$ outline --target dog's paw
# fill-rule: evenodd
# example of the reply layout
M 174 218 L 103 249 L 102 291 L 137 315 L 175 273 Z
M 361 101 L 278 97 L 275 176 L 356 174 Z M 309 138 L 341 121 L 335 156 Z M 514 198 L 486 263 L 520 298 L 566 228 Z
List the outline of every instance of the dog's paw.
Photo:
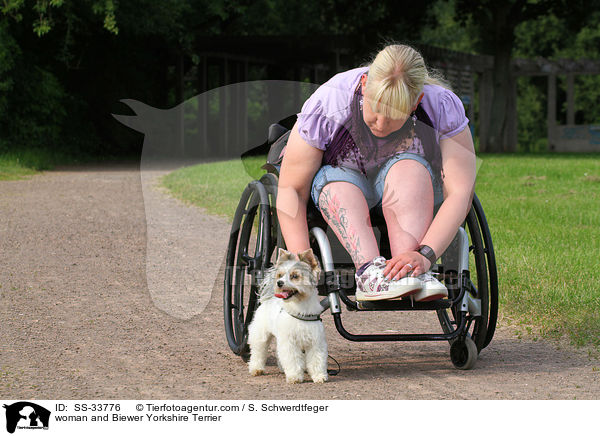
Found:
M 314 376 L 313 375 L 312 379 L 314 383 L 325 383 L 328 379 L 328 375 L 326 374 L 318 374 Z
M 286 376 L 286 379 L 287 383 L 292 384 L 298 384 L 303 382 L 303 376 L 301 375 L 288 375 L 290 376 Z
M 255 376 L 259 376 L 264 374 L 264 369 L 260 368 L 250 368 L 249 371 L 250 375 Z

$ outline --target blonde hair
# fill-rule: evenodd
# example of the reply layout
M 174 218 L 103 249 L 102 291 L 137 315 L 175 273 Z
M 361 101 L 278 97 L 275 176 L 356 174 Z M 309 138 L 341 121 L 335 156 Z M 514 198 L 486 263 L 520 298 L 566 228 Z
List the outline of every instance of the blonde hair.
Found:
M 373 111 L 393 119 L 401 119 L 407 117 L 412 111 L 425 84 L 441 86 L 450 89 L 449 85 L 438 72 L 428 71 L 422 56 L 418 51 L 408 45 L 396 44 L 390 44 L 380 51 L 369 65 L 369 71 L 365 91 L 372 103 Z

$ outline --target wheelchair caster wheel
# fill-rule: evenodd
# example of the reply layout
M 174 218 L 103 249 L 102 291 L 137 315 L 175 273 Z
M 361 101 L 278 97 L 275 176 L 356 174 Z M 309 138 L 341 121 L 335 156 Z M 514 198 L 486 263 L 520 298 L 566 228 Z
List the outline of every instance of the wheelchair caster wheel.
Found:
M 466 370 L 473 368 L 477 359 L 478 355 L 477 347 L 474 341 L 470 337 L 466 337 L 463 339 L 458 339 L 453 342 L 450 349 L 450 357 L 453 364 L 457 369 Z

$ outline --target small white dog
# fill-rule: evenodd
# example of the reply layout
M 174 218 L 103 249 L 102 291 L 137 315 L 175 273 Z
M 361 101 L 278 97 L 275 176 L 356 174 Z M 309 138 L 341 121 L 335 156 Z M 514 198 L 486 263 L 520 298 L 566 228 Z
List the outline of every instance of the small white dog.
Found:
M 301 253 L 297 256 L 280 248 L 276 265 L 268 271 L 260 288 L 260 304 L 249 327 L 248 343 L 251 349 L 251 357 L 249 363 L 249 373 L 254 376 L 264 374 L 269 344 L 273 336 L 276 338 L 276 347 L 279 368 L 285 371 L 287 383 L 302 383 L 305 369 L 315 383 L 323 383 L 328 379 L 327 360 L 328 355 L 324 327 L 319 316 L 324 310 L 318 298 L 317 285 L 321 269 L 311 249 Z

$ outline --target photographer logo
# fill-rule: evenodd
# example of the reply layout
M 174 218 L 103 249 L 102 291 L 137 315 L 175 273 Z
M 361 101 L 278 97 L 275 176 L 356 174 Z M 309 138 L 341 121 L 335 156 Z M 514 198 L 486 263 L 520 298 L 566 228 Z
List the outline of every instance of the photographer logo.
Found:
M 48 429 L 51 412 L 43 407 L 31 402 L 22 401 L 7 405 L 2 405 L 6 410 L 6 429 L 10 434 L 14 433 L 16 429 Z

